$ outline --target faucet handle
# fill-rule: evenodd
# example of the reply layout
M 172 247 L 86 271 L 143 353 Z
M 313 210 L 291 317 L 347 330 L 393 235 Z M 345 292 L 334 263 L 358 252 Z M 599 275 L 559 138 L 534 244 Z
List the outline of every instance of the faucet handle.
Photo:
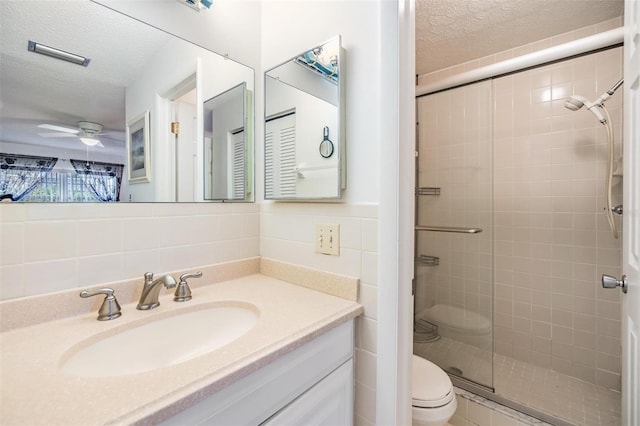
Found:
M 184 302 L 188 301 L 192 299 L 191 291 L 186 280 L 189 278 L 198 278 L 202 277 L 202 272 L 199 271 L 194 273 L 186 273 L 180 276 L 180 281 L 174 295 L 174 301 L 179 302 Z
M 146 284 L 150 284 L 152 283 L 154 274 L 151 272 L 146 272 L 144 275 L 145 282 L 145 286 Z
M 186 281 L 186 279 L 191 278 L 199 278 L 203 276 L 202 272 L 198 271 L 199 272 L 191 273 L 186 273 L 181 275 L 180 277 L 180 281 Z
M 102 294 L 106 296 L 99 310 L 97 319 L 101 321 L 111 320 L 121 316 L 121 308 L 114 294 L 114 290 L 110 288 L 102 288 L 95 291 L 89 291 L 85 290 L 80 293 L 80 297 L 86 298 Z

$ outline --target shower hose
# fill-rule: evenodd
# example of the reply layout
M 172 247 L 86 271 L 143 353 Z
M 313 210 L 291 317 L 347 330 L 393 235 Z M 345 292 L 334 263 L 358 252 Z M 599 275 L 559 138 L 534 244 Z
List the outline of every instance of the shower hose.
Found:
M 604 110 L 606 117 L 606 122 L 602 124 L 604 125 L 607 133 L 608 151 L 607 172 L 606 177 L 605 200 L 606 201 L 605 210 L 608 222 L 615 239 L 619 238 L 617 226 L 613 216 L 612 195 L 613 166 L 614 162 L 614 141 L 613 128 L 608 110 L 603 105 L 600 107 Z

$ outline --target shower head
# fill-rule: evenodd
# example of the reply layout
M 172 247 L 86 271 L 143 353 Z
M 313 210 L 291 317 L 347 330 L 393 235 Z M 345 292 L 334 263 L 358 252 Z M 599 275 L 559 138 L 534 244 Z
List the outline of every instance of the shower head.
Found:
M 585 98 L 581 96 L 577 95 L 573 95 L 565 101 L 565 107 L 572 111 L 577 111 L 584 106 L 593 113 L 596 117 L 602 124 L 606 124 L 607 121 L 597 107 L 601 107 L 601 103 L 592 103 Z
M 585 105 L 587 105 L 588 109 L 591 104 L 587 99 L 581 96 L 574 95 L 569 98 L 565 101 L 565 107 L 570 110 L 573 111 L 577 111 Z

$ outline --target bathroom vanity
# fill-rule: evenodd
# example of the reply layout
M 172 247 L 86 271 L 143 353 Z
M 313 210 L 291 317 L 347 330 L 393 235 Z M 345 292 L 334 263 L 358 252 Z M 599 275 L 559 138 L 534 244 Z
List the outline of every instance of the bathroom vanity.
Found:
M 326 294 L 259 274 L 254 274 L 193 289 L 193 300 L 187 303 L 173 303 L 171 291 L 160 296 L 160 306 L 150 311 L 135 310 L 135 302 L 122 304 L 122 317 L 109 321 L 96 321 L 96 312 L 14 329 L 0 333 L 2 352 L 0 362 L 0 421 L 3 425 L 22 424 L 239 424 L 295 424 L 315 418 L 314 424 L 353 424 L 353 321 L 364 309 L 355 302 Z M 96 342 L 158 320 L 170 320 L 188 312 L 219 305 L 252 306 L 258 317 L 255 325 L 239 337 L 219 348 L 184 361 L 151 368 L 141 372 L 122 374 L 116 369 L 107 374 L 88 377 L 64 369 L 65 362 Z M 168 330 L 165 338 L 180 348 L 181 333 Z
M 353 320 L 330 331 L 263 368 L 193 406 L 161 423 L 165 425 L 196 425 L 200 424 L 223 425 L 251 425 L 308 424 L 332 426 L 341 425 L 352 425 L 353 419 Z

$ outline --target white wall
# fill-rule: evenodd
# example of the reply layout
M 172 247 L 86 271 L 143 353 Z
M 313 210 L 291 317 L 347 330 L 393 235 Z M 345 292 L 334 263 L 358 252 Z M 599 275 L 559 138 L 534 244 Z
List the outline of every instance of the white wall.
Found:
M 380 98 L 377 89 L 379 52 L 374 44 L 379 38 L 380 5 L 378 1 L 264 1 L 262 7 L 262 56 L 263 70 L 267 70 L 306 50 L 340 34 L 345 50 L 346 70 L 341 77 L 345 78 L 347 187 L 341 204 L 277 203 L 264 202 L 261 211 L 261 252 L 263 256 L 361 278 L 359 301 L 365 306 L 365 314 L 357 322 L 356 353 L 356 425 L 376 424 L 376 367 L 377 361 L 378 271 L 378 175 L 377 166 L 380 141 L 378 128 L 374 124 L 379 113 Z M 340 257 L 333 257 L 314 253 L 313 227 L 315 223 L 339 223 L 341 232 Z M 263 128 L 256 128 L 257 142 L 262 140 Z M 263 112 L 257 110 L 256 117 L 263 117 Z M 258 160 L 262 163 L 262 146 Z M 259 196 L 263 197 L 263 189 L 258 189 Z
M 398 328 L 405 318 L 398 318 L 399 304 L 398 292 L 410 299 L 410 276 L 399 291 L 398 251 L 399 235 L 409 248 L 412 234 L 398 233 L 399 151 L 413 155 L 413 139 L 409 133 L 405 149 L 399 149 L 398 47 L 401 43 L 398 38 L 398 2 L 389 0 L 349 1 L 268 1 L 263 2 L 262 39 L 262 57 L 264 71 L 340 33 L 345 51 L 346 65 L 341 77 L 345 77 L 347 188 L 340 203 L 263 203 L 261 211 L 261 255 L 268 257 L 361 278 L 359 301 L 365 306 L 365 314 L 358 322 L 356 345 L 356 425 L 386 424 L 409 424 L 409 406 L 407 391 L 397 389 L 408 387 L 404 370 L 398 375 L 398 359 L 409 357 L 408 342 L 398 343 Z M 341 253 L 338 258 L 314 253 L 313 227 L 315 223 L 339 223 L 341 227 Z M 414 120 L 411 114 L 407 114 L 406 129 L 414 129 Z M 405 78 L 409 83 L 409 93 L 413 91 L 412 69 Z M 409 193 L 413 192 L 412 178 L 403 183 Z M 403 223 L 410 231 L 413 227 L 412 216 Z M 412 159 L 403 171 L 412 176 Z M 262 105 L 257 104 L 256 115 L 263 117 Z M 262 141 L 263 128 L 257 128 L 257 140 Z M 386 297 L 384 304 L 378 304 L 379 295 Z M 384 351 L 385 360 L 381 362 L 377 355 Z M 411 96 L 405 102 L 413 108 Z M 412 209 L 411 197 L 405 207 Z M 258 158 L 263 158 L 260 146 Z M 383 379 L 377 380 L 382 371 Z M 406 340 L 411 338 L 408 330 Z M 411 271 L 411 256 L 408 267 Z

